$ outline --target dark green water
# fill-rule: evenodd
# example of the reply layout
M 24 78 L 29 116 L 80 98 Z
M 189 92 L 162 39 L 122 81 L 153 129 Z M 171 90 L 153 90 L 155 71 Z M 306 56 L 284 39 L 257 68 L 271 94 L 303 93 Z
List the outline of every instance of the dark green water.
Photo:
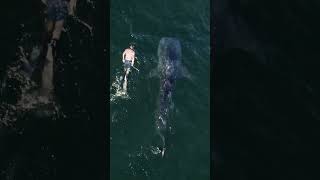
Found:
M 210 171 L 210 118 L 209 113 L 210 105 L 209 101 L 210 73 L 210 50 L 209 29 L 210 15 L 209 8 L 210 1 L 206 0 L 186 1 L 179 0 L 173 1 L 166 0 L 162 1 L 132 1 L 112 0 L 111 4 L 110 21 L 110 64 L 111 68 L 110 75 L 110 93 L 110 114 L 111 118 L 110 125 L 110 158 L 110 179 L 115 180 L 145 179 L 156 180 L 180 180 L 209 179 Z M 168 147 L 164 158 L 155 152 L 155 147 L 151 145 L 155 134 L 154 120 L 159 94 L 159 79 L 149 77 L 149 73 L 156 67 L 158 62 L 157 50 L 160 37 L 178 37 L 182 47 L 182 62 L 192 75 L 192 79 L 178 79 L 172 97 L 174 105 L 169 121 L 172 126 L 172 132 L 168 138 Z M 129 75 L 127 96 L 117 96 L 120 76 L 123 72 L 121 58 L 122 53 L 131 41 L 136 44 L 137 62 L 135 66 L 141 70 L 138 72 L 133 70 Z

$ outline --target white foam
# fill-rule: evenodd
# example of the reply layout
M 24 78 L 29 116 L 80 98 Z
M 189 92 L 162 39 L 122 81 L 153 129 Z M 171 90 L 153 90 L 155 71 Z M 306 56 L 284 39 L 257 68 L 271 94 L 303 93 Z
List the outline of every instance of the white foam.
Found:
M 123 88 L 123 86 L 121 84 L 123 77 L 121 76 L 116 76 L 116 77 L 115 81 L 111 84 L 111 88 L 110 91 L 115 91 L 115 93 L 110 93 L 110 102 L 115 102 L 116 99 L 120 98 L 124 99 L 128 99 L 130 98 L 128 94 L 127 93 L 126 88 Z M 126 85 L 127 84 L 123 85 L 126 86 Z

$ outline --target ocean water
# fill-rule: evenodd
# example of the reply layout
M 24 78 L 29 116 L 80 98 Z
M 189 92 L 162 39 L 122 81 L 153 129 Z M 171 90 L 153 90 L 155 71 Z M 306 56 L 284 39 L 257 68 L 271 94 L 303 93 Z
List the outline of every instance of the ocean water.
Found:
M 110 117 L 110 180 L 132 180 L 130 179 L 149 180 L 178 180 L 209 179 L 210 174 L 210 82 L 210 0 L 184 1 L 180 0 L 174 1 L 165 0 L 161 1 L 134 1 L 112 0 L 110 8 Z M 155 135 L 155 114 L 159 97 L 159 78 L 149 76 L 158 63 L 157 50 L 160 37 L 174 37 L 180 40 L 182 48 L 182 63 L 188 70 L 192 78 L 177 79 L 172 98 L 173 104 L 168 121 L 170 125 L 170 134 L 167 138 L 167 151 L 162 159 L 158 147 L 153 144 L 153 139 Z M 123 51 L 131 42 L 135 44 L 137 60 L 135 64 L 139 71 L 133 69 L 128 78 L 128 86 L 127 91 L 123 92 L 121 82 L 123 71 L 121 59 Z

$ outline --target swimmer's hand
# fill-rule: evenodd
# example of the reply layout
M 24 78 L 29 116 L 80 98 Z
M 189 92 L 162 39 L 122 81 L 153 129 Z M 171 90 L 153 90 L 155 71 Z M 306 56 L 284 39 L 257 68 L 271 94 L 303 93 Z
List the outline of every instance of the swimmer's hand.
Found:
M 123 58 L 122 60 L 123 64 L 125 61 Z

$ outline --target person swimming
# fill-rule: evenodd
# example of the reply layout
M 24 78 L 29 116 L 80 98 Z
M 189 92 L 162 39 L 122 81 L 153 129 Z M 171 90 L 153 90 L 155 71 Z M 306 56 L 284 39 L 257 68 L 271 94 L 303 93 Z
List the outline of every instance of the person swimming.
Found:
M 130 44 L 129 48 L 125 49 L 122 55 L 122 60 L 124 67 L 124 71 L 125 71 L 123 87 L 124 91 L 126 91 L 127 87 L 127 77 L 130 71 L 131 67 L 133 67 L 135 59 L 135 54 L 134 45 L 132 44 Z
M 45 60 L 45 62 L 42 73 L 42 83 L 40 93 L 44 96 L 49 96 L 53 90 L 53 82 L 52 84 L 53 76 L 53 62 L 55 58 L 56 54 L 56 47 L 61 35 L 64 26 L 64 22 L 68 15 L 73 15 L 75 10 L 76 0 L 70 0 L 69 2 L 65 0 L 41 0 L 47 7 L 46 30 L 44 34 L 43 41 L 43 46 L 41 50 Z

